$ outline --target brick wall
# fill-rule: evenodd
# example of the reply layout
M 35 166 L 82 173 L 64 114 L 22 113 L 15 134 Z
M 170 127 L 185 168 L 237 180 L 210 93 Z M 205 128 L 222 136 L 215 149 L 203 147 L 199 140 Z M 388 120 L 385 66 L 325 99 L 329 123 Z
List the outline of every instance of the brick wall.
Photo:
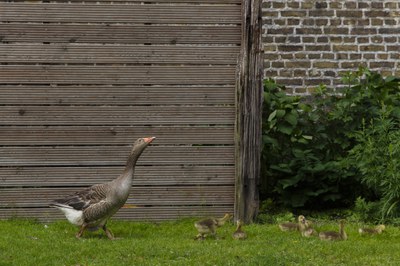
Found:
M 278 82 L 287 86 L 292 93 L 309 93 L 312 88 L 324 83 L 330 87 L 340 88 L 340 78 L 344 72 L 357 69 L 360 64 L 387 75 L 395 75 L 400 76 L 400 0 L 362 0 L 357 1 L 331 0 L 326 1 L 304 0 L 291 1 L 287 0 L 263 0 L 263 14 L 264 76 L 275 78 Z

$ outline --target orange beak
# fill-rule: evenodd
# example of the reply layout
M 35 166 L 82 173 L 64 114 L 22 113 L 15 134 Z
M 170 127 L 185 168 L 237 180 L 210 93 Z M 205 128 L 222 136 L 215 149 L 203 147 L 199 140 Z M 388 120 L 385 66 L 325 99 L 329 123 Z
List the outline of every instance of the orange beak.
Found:
M 148 138 L 143 138 L 146 143 L 150 143 L 155 139 L 157 138 L 155 137 L 146 137 Z

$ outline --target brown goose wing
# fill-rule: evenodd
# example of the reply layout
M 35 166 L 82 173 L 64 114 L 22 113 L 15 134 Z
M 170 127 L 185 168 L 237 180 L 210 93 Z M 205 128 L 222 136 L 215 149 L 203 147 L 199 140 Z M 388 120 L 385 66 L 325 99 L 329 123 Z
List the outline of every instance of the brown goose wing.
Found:
M 68 207 L 72 208 L 76 210 L 84 210 L 90 206 L 105 200 L 106 198 L 106 184 L 98 184 L 100 185 L 95 185 L 83 190 L 79 191 L 74 194 L 62 199 L 58 199 L 54 201 L 53 206 L 61 206 Z

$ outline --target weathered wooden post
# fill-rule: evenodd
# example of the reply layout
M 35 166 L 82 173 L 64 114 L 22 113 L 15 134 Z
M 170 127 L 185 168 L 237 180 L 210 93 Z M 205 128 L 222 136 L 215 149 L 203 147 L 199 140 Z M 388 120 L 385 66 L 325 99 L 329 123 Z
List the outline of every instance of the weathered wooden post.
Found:
M 236 141 L 236 184 L 235 217 L 243 220 L 251 223 L 257 214 L 259 205 L 259 197 L 258 190 L 260 175 L 261 135 L 262 117 L 262 99 L 263 93 L 262 84 L 263 70 L 261 31 L 262 29 L 261 0 L 243 0 L 242 5 L 242 20 L 241 51 L 238 63 L 236 89 L 236 104 L 237 102 L 235 135 Z

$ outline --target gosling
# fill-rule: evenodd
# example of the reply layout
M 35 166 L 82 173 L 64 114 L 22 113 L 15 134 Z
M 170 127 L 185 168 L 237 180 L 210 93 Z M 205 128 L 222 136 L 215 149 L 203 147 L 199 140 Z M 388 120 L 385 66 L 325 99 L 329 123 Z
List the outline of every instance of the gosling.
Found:
M 279 229 L 280 227 L 281 231 L 299 231 L 300 229 L 300 224 L 304 222 L 305 221 L 305 217 L 302 215 L 301 214 L 298 218 L 298 223 L 287 222 L 279 224 Z
M 360 235 L 372 235 L 381 234 L 385 229 L 386 228 L 385 225 L 379 225 L 374 228 L 359 228 L 358 232 L 359 232 Z
M 345 231 L 344 230 L 344 226 L 345 222 L 344 220 L 340 220 L 339 223 L 339 232 L 331 231 L 321 232 L 319 233 L 319 237 L 321 240 L 334 241 L 343 240 L 347 240 L 347 235 Z
M 236 230 L 232 235 L 233 238 L 238 240 L 242 240 L 247 238 L 247 236 L 246 232 L 243 231 L 241 227 L 242 227 L 243 223 L 241 220 L 237 220 L 237 225 Z
M 216 229 L 219 227 L 223 226 L 226 222 L 230 220 L 232 216 L 231 214 L 225 214 L 223 218 L 209 218 L 201 220 L 197 222 L 195 222 L 194 226 L 195 226 L 199 233 L 195 238 L 195 240 L 199 239 L 203 240 L 208 235 L 206 234 L 211 234 L 215 239 L 216 237 Z

